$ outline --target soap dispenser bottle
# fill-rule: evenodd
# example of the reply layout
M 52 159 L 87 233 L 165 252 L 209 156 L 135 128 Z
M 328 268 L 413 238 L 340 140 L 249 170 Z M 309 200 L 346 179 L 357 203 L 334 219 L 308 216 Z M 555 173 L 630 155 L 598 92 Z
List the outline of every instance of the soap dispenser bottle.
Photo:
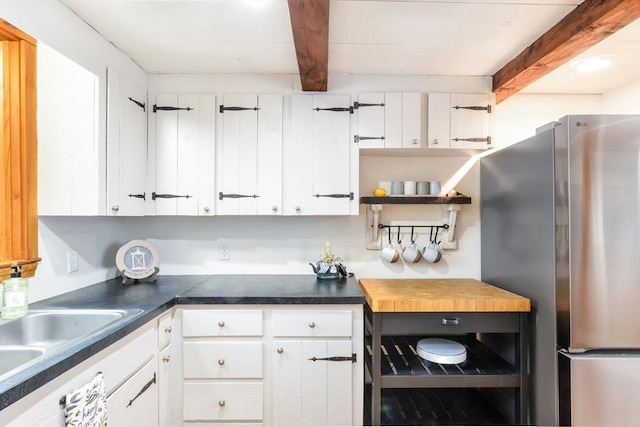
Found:
M 12 270 L 11 277 L 3 282 L 3 286 L 2 293 L 3 293 L 1 314 L 2 319 L 15 319 L 26 315 L 28 311 L 28 280 L 21 277 L 21 270 L 20 266 L 12 266 Z

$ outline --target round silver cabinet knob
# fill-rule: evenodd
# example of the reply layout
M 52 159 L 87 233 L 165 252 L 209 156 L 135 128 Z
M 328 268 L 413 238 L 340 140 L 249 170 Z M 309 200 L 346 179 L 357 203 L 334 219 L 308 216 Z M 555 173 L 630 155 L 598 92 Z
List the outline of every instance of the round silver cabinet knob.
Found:
M 223 359 L 219 359 L 218 361 L 218 365 L 221 366 L 223 366 L 225 364 L 225 360 Z
M 419 143 L 418 139 L 415 138 L 411 141 L 413 145 L 418 145 Z
M 300 214 L 301 212 L 301 207 L 299 206 L 295 206 L 295 210 L 297 214 Z
M 279 347 L 281 348 L 279 348 L 276 350 L 278 354 L 282 354 L 284 352 L 283 348 Z
M 313 322 L 311 322 L 308 324 L 309 328 L 315 328 L 316 324 Z
M 274 205 L 273 207 L 272 205 L 272 209 L 273 213 L 277 213 L 278 211 L 278 207 Z
M 204 207 L 204 212 L 207 213 L 211 212 L 210 211 L 210 208 L 207 206 Z
M 171 333 L 172 332 L 172 328 L 173 327 L 169 326 L 165 328 L 165 332 L 167 333 Z
M 170 356 L 164 356 L 162 359 L 163 362 L 168 363 L 170 360 Z
M 223 321 L 219 321 L 218 324 L 219 327 L 223 327 L 225 326 L 225 322 Z
M 220 400 L 218 403 L 219 407 L 224 407 L 226 404 L 225 400 Z
M 433 145 L 437 145 L 439 142 L 440 141 L 436 138 L 434 139 L 433 140 Z
M 115 205 L 112 207 L 112 211 L 114 212 L 118 212 L 119 210 L 119 205 Z

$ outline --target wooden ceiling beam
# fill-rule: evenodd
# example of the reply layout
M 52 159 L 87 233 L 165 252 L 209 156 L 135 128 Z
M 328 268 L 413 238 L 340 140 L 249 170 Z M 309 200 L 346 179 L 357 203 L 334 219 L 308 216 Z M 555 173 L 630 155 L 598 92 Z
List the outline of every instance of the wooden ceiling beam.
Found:
M 634 21 L 640 18 L 640 0 L 585 0 L 584 2 L 493 75 L 493 91 L 496 95 L 496 103 L 504 100 L 602 40 Z
M 288 0 L 289 11 L 302 88 L 303 91 L 327 91 L 329 31 L 329 12 L 330 0 Z

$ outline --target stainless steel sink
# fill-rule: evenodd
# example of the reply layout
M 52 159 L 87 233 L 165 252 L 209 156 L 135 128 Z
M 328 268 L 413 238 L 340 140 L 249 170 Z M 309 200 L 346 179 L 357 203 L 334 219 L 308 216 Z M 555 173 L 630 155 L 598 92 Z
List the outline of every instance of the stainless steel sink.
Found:
M 41 356 L 45 353 L 44 349 L 36 347 L 20 346 L 0 346 L 0 376 L 3 374 L 13 370 Z
M 78 309 L 54 309 L 50 310 L 32 310 L 24 317 L 0 324 L 0 379 L 10 376 L 38 362 L 54 356 L 82 340 L 99 333 L 140 312 L 139 309 L 124 310 Z

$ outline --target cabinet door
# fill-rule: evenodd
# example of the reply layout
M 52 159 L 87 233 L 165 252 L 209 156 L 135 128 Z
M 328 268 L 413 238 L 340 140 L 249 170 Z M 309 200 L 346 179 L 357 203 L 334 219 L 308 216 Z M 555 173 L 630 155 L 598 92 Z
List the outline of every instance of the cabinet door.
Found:
M 166 110 L 158 108 L 155 113 L 156 127 L 155 165 L 155 183 L 150 202 L 154 204 L 155 215 L 207 215 L 213 213 L 214 193 L 214 179 L 215 103 L 215 97 L 211 95 L 192 95 L 162 94 L 157 96 L 156 107 L 167 107 L 179 109 Z
M 385 131 L 385 148 L 402 148 L 403 144 L 403 93 L 385 93 L 385 99 L 384 97 L 385 107 L 384 123 Z
M 158 363 L 158 375 L 157 379 L 158 385 L 158 425 L 159 427 L 172 425 L 171 424 L 173 417 L 173 408 L 174 404 L 171 398 L 171 388 L 169 382 L 170 382 L 172 366 L 171 359 L 171 346 L 169 345 L 159 352 Z
M 145 365 L 121 386 L 112 393 L 107 399 L 107 411 L 108 425 L 116 427 L 121 426 L 153 426 L 158 425 L 158 384 L 156 370 L 156 359 L 154 358 Z
M 490 96 L 486 94 L 451 94 L 450 107 L 450 144 L 451 148 L 462 148 L 483 149 L 491 147 L 491 133 L 490 122 L 491 112 L 493 108 Z
M 113 69 L 107 69 L 107 204 L 106 215 L 139 216 L 144 215 L 145 211 L 147 164 L 147 102 L 146 87 L 137 87 Z M 143 104 L 139 106 L 136 102 Z
M 37 51 L 38 157 L 38 215 L 105 215 L 105 157 L 99 147 L 98 130 L 98 120 L 99 84 L 97 76 L 40 42 Z
M 354 137 L 354 142 L 357 143 L 359 148 L 385 148 L 386 144 L 385 129 L 385 117 L 386 109 L 384 93 L 365 93 L 358 95 L 358 106 L 357 110 L 358 128 L 357 133 Z
M 421 93 L 402 93 L 402 148 L 420 148 L 424 146 L 425 136 L 423 130 L 424 128 L 422 123 L 423 101 L 423 97 Z
M 282 164 L 282 95 L 225 95 L 220 110 L 223 127 L 223 137 L 218 145 L 220 158 L 220 168 L 217 209 L 218 214 L 233 215 L 279 214 L 281 212 Z
M 451 100 L 450 94 L 446 93 L 428 93 L 427 146 L 429 148 L 450 148 L 450 104 Z
M 282 426 L 343 426 L 352 425 L 352 383 L 355 364 L 350 361 L 314 361 L 309 359 L 336 356 L 352 356 L 352 341 L 324 340 L 273 340 L 273 425 Z
M 351 178 L 354 160 L 351 154 L 350 127 L 350 97 L 341 95 L 293 95 L 291 102 L 291 137 L 285 148 L 284 159 L 284 195 L 285 203 L 284 214 L 289 215 L 346 215 L 358 213 L 358 206 L 356 202 Z

